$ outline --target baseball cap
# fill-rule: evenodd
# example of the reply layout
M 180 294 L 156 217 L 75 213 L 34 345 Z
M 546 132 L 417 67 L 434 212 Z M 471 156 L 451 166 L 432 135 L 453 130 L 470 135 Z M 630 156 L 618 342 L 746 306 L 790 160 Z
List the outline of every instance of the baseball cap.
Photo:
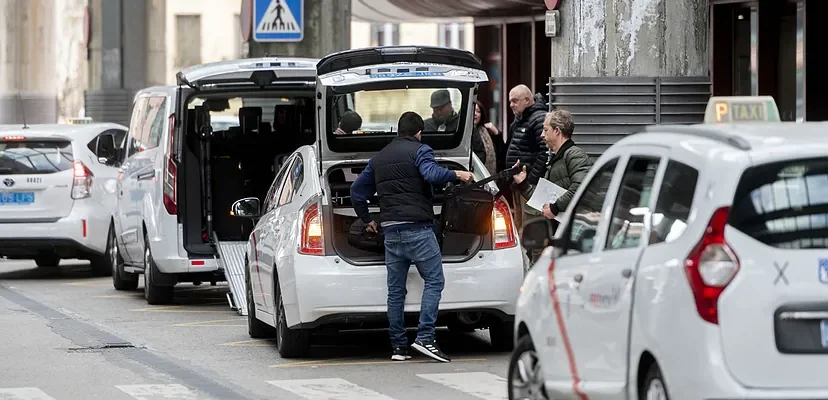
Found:
M 433 108 L 440 107 L 451 102 L 450 94 L 448 90 L 444 89 L 440 89 L 432 93 L 430 101 L 430 107 Z

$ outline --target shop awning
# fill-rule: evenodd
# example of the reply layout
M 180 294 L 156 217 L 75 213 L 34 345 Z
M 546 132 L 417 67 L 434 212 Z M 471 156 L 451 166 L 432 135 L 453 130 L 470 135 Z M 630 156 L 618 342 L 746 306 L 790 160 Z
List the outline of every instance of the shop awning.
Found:
M 501 17 L 524 16 L 543 14 L 545 8 L 543 0 L 397 0 L 352 0 L 352 17 L 356 20 L 368 22 L 394 22 L 444 20 L 451 19 L 456 22 L 456 18 L 471 17 Z

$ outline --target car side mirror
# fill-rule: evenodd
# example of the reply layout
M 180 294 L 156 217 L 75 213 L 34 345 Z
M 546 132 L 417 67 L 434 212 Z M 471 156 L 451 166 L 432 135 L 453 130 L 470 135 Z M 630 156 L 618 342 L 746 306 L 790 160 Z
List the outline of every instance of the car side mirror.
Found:
M 260 200 L 255 197 L 249 197 L 238 200 L 232 204 L 231 209 L 231 215 L 242 218 L 256 218 L 260 217 Z
M 542 250 L 551 245 L 554 234 L 551 220 L 541 216 L 529 220 L 525 223 L 522 231 L 521 240 L 522 247 L 528 250 Z

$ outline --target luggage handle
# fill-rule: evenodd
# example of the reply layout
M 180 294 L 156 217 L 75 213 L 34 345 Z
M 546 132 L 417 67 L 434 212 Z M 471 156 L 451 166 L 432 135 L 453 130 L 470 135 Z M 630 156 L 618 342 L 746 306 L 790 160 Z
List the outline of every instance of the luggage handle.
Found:
M 473 182 L 463 186 L 466 187 L 479 187 L 481 188 L 485 185 L 493 181 L 504 178 L 510 178 L 515 175 L 521 172 L 522 167 L 519 163 L 518 165 L 508 169 L 499 172 L 489 177 L 482 180 Z

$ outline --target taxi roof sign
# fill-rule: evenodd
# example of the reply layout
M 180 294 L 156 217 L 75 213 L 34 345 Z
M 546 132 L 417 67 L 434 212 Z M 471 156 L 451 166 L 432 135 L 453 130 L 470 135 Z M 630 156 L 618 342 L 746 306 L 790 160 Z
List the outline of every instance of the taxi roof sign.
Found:
M 780 118 L 777 106 L 772 96 L 716 96 L 710 98 L 707 105 L 704 118 L 704 124 L 727 123 L 756 122 L 779 122 Z
M 67 121 L 68 124 L 91 124 L 93 123 L 93 119 L 89 117 L 82 117 L 78 118 L 68 118 Z

